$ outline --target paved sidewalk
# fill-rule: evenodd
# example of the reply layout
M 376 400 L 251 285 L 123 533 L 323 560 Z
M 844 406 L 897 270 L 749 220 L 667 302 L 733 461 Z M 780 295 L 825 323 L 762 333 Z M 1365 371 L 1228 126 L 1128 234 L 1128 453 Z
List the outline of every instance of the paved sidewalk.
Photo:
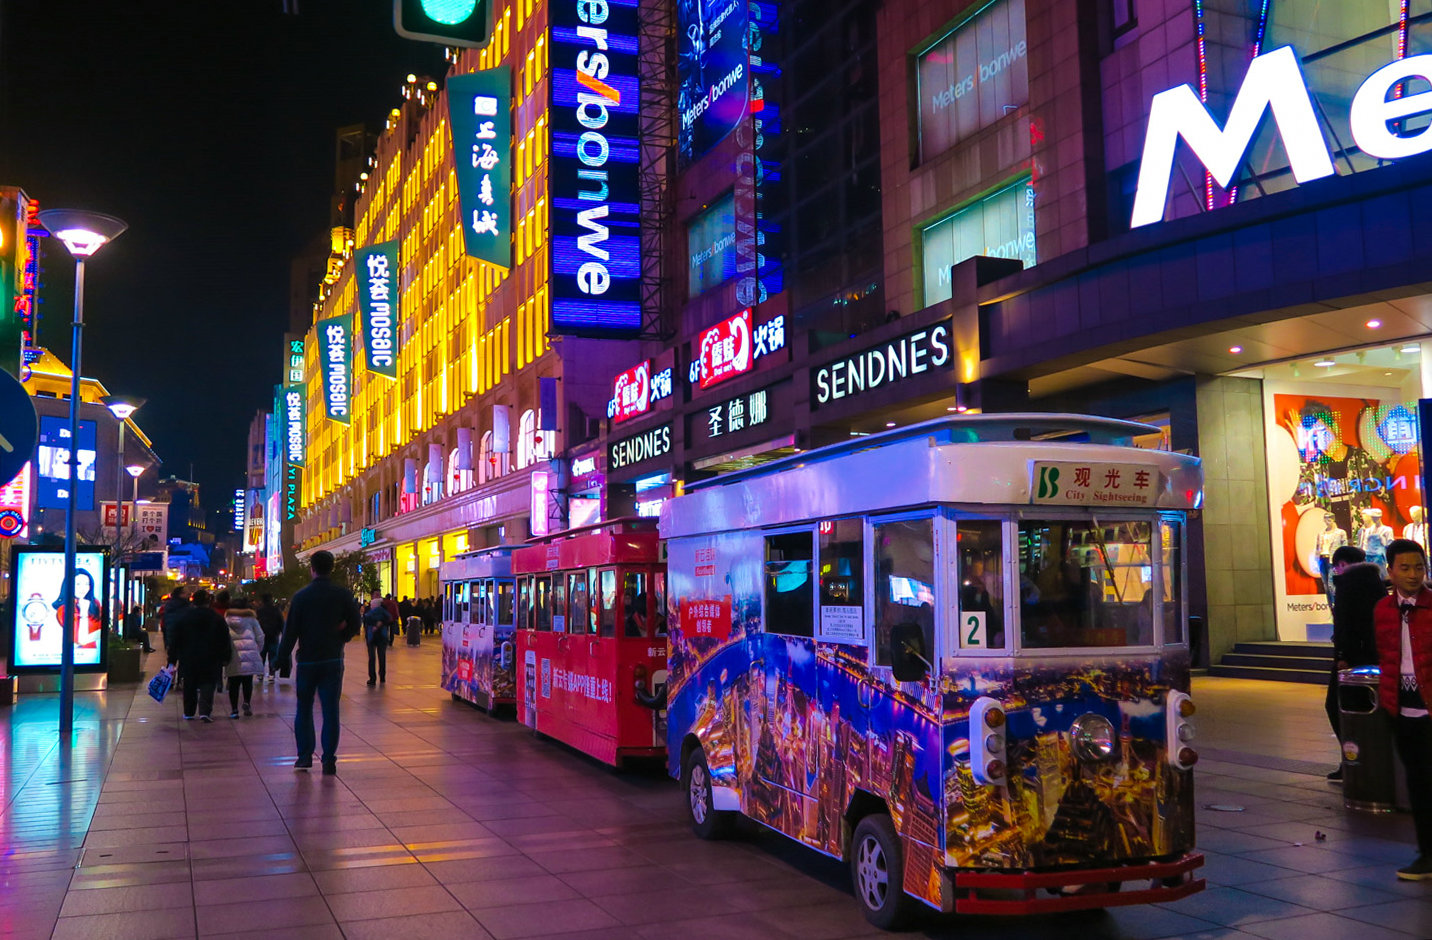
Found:
M 688 834 L 676 786 L 657 773 L 615 773 L 519 727 L 453 702 L 436 688 L 439 647 L 431 637 L 420 649 L 394 648 L 386 687 L 367 689 L 363 647 L 350 645 L 338 777 L 293 771 L 292 690 L 287 682 L 260 688 L 252 719 L 182 722 L 177 696 L 160 706 L 135 686 L 81 696 L 76 745 L 67 752 L 55 742 L 55 697 L 29 697 L 0 718 L 3 853 L 0 857 L 0 937 L 160 938 L 249 934 L 270 937 L 371 937 L 816 938 L 875 937 L 856 910 L 843 866 L 755 828 L 730 843 L 703 843 Z M 1242 811 L 1200 810 L 1200 842 L 1208 857 L 1209 891 L 1174 904 L 1032 919 L 927 917 L 916 935 L 955 938 L 1271 938 L 1372 940 L 1432 936 L 1432 885 L 1398 883 L 1392 871 L 1412 855 L 1409 819 L 1345 814 L 1339 790 L 1321 778 L 1337 758 L 1315 687 L 1204 678 L 1196 683 L 1202 741 L 1197 803 Z

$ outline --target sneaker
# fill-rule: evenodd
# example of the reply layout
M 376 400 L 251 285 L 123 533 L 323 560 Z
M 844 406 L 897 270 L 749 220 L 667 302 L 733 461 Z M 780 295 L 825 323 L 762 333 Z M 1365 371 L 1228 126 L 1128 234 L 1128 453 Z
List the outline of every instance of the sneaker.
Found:
M 243 714 L 247 717 L 251 717 L 253 713 L 251 707 L 249 703 L 245 703 L 243 706 Z
M 275 676 L 273 673 L 269 673 L 267 679 L 268 683 L 272 684 L 275 680 Z
M 307 757 L 298 757 L 293 765 L 295 770 L 309 770 L 312 766 L 312 760 L 311 755 Z
M 336 760 L 326 760 L 322 762 L 322 775 L 327 776 L 336 775 Z
M 1397 878 L 1404 880 L 1415 881 L 1432 879 L 1432 857 L 1421 855 L 1413 862 L 1397 870 Z
M 239 711 L 232 711 L 229 716 L 230 719 L 239 719 Z
M 188 721 L 194 720 L 195 716 L 187 714 L 183 716 L 183 720 Z
M 199 720 L 206 723 L 212 723 L 212 718 L 208 714 L 199 716 Z
M 1327 774 L 1326 779 L 1331 782 L 1342 782 L 1343 778 L 1342 768 L 1340 766 L 1339 768 Z
M 367 686 L 371 687 L 376 685 L 376 680 L 370 678 L 366 683 Z

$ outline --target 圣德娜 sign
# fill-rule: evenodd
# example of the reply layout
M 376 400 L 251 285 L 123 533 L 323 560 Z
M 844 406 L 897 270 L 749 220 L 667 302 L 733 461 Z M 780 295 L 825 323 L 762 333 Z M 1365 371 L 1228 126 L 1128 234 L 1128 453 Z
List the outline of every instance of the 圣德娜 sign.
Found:
M 510 160 L 512 129 L 511 124 L 511 69 L 505 65 L 496 68 L 452 76 L 447 81 L 450 126 L 466 253 L 470 256 L 504 268 L 511 268 L 511 179 Z
M 954 362 L 950 319 L 910 332 L 885 343 L 839 359 L 811 370 L 812 394 L 812 408 L 870 391 L 928 372 L 952 368 Z
M 1135 506 L 1155 506 L 1162 487 L 1158 468 L 1147 465 L 1081 462 L 1053 462 L 1035 461 L 1032 466 L 1031 503 L 1042 505 Z
M 393 240 L 363 248 L 356 253 L 355 264 L 367 367 L 368 371 L 391 378 L 396 378 L 399 336 L 398 325 L 398 261 L 400 242 Z
M 763 388 L 707 408 L 704 415 L 699 414 L 692 417 L 690 434 L 692 439 L 703 437 L 709 440 L 764 425 L 771 417 L 772 389 Z
M 1219 186 L 1228 188 L 1267 113 L 1271 113 L 1274 131 L 1281 140 L 1294 179 L 1300 184 L 1336 173 L 1296 52 L 1286 45 L 1253 58 L 1233 101 L 1226 123 L 1220 127 L 1192 87 L 1186 84 L 1155 94 L 1151 103 L 1130 224 L 1134 228 L 1163 220 L 1178 139 L 1182 138 Z M 1432 80 L 1432 54 L 1399 59 L 1377 70 L 1364 80 L 1351 99 L 1349 122 L 1352 140 L 1364 155 L 1379 160 L 1397 160 L 1432 150 L 1432 130 L 1425 121 L 1409 120 L 1432 111 L 1432 92 L 1408 89 L 1423 88 Z
M 316 325 L 323 380 L 323 391 L 328 419 L 338 423 L 349 424 L 352 388 L 351 365 L 351 319 L 346 314 L 318 321 Z

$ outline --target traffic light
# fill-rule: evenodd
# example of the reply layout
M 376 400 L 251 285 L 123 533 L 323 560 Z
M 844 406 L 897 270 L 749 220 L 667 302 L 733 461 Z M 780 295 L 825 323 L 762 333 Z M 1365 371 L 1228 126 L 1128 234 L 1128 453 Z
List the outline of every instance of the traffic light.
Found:
M 493 13 L 493 0 L 395 0 L 394 15 L 395 27 L 398 34 L 407 38 L 450 46 L 470 48 L 484 48 L 491 36 Z

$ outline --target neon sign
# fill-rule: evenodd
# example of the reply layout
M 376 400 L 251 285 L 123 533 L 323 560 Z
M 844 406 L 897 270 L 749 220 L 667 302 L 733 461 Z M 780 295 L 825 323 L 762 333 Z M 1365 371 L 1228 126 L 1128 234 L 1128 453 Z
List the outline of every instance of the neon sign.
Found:
M 649 410 L 651 403 L 651 388 L 650 361 L 646 360 L 626 370 L 618 375 L 615 380 L 613 401 L 614 411 L 611 416 L 614 421 L 621 422 L 645 413 Z
M 350 422 L 351 361 L 350 322 L 348 316 L 339 316 L 320 321 L 315 325 L 320 345 L 327 416 L 331 420 L 346 425 Z
M 689 366 L 688 381 L 703 389 L 750 370 L 757 360 L 785 348 L 784 316 L 778 316 L 758 326 L 752 332 L 750 324 L 751 311 L 747 309 L 700 334 L 696 342 L 697 352 Z
M 303 467 L 305 462 L 305 419 L 306 403 L 302 386 L 289 386 L 283 390 L 285 462 L 290 466 Z
M 394 240 L 367 247 L 357 252 L 355 265 L 359 287 L 359 298 L 363 324 L 363 334 L 368 371 L 391 378 L 396 378 L 399 335 L 397 324 L 397 309 L 398 292 L 394 282 L 398 267 L 399 242 Z
M 511 267 L 511 92 L 510 67 L 502 67 L 449 77 L 447 84 L 450 122 L 466 253 L 475 258 L 505 268 Z

